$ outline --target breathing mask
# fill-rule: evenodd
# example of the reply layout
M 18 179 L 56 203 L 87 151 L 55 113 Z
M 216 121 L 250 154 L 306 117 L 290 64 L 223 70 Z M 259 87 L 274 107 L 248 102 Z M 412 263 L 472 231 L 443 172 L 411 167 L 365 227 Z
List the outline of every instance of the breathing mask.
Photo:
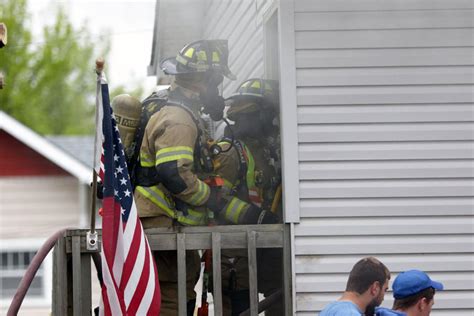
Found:
M 214 72 L 210 72 L 209 77 L 207 81 L 207 86 L 205 90 L 200 92 L 200 99 L 204 107 L 203 110 L 204 113 L 209 114 L 212 120 L 217 121 L 222 120 L 225 106 L 224 98 L 220 95 L 219 88 L 223 80 L 223 75 L 219 73 Z

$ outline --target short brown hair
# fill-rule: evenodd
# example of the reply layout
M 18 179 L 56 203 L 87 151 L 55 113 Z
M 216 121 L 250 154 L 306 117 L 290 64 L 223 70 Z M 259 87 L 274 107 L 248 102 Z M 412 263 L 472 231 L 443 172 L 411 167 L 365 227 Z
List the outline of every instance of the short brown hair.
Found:
M 377 259 L 373 257 L 366 257 L 357 262 L 352 269 L 349 276 L 346 287 L 346 291 L 362 294 L 369 289 L 370 286 L 375 282 L 379 282 L 381 286 L 388 280 L 390 279 L 390 273 L 387 267 L 381 262 Z
M 413 295 L 400 299 L 395 299 L 392 310 L 405 310 L 416 304 L 420 299 L 425 298 L 430 302 L 433 298 L 435 293 L 435 289 L 431 287 L 428 288 L 417 293 Z

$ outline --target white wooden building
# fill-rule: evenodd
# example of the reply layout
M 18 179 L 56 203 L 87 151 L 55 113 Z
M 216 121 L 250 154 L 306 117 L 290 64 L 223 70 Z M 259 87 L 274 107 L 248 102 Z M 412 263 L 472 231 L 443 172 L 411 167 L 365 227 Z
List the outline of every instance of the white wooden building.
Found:
M 395 275 L 402 270 L 414 268 L 425 270 L 435 279 L 443 282 L 447 290 L 437 293 L 433 315 L 474 315 L 474 189 L 473 185 L 474 131 L 474 0 L 298 0 L 157 0 L 157 14 L 152 59 L 148 74 L 163 78 L 157 64 L 161 58 L 172 56 L 188 42 L 200 39 L 228 39 L 230 47 L 230 68 L 238 77 L 236 82 L 224 82 L 224 96 L 230 95 L 241 81 L 253 77 L 280 79 L 285 221 L 291 228 L 292 247 L 293 309 L 295 315 L 314 315 L 343 291 L 349 270 L 359 258 L 369 255 L 379 257 Z M 390 307 L 392 300 L 389 292 L 383 305 Z

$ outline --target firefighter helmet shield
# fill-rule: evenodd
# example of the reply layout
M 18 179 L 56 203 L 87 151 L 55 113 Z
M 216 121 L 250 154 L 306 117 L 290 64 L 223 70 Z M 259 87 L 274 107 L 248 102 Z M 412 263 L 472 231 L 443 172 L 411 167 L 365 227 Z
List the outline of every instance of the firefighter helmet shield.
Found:
M 232 74 L 228 66 L 228 44 L 227 40 L 200 40 L 187 45 L 176 55 L 178 56 L 165 59 L 160 63 L 160 67 L 166 74 L 171 75 L 187 74 L 192 73 L 212 71 L 219 72 L 231 80 L 235 80 L 236 78 L 234 74 Z

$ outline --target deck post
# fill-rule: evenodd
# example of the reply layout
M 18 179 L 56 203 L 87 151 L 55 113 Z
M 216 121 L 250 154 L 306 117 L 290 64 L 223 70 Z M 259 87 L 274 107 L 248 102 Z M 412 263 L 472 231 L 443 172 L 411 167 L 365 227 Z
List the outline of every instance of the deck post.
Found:
M 283 286 L 284 303 L 285 315 L 290 316 L 293 314 L 292 297 L 292 277 L 291 242 L 291 233 L 289 224 L 284 225 L 283 239 Z
M 185 234 L 183 233 L 177 233 L 177 255 L 178 261 L 177 259 L 178 271 L 178 303 L 179 301 L 178 312 L 179 316 L 187 316 L 187 309 L 186 286 L 187 285 L 186 278 L 186 255 Z
M 247 231 L 248 253 L 248 259 L 249 281 L 249 285 L 250 307 L 250 316 L 258 316 L 258 302 L 259 302 L 258 298 L 257 277 L 257 263 L 256 240 L 256 231 Z
M 78 235 L 71 236 L 72 262 L 73 295 L 73 312 L 74 316 L 79 315 L 92 315 L 91 283 L 91 258 L 90 253 L 84 252 L 81 251 L 81 240 L 85 237 Z
M 53 289 L 52 298 L 52 316 L 72 315 L 72 299 L 70 290 L 72 289 L 70 269 L 68 262 L 68 256 L 66 250 L 66 241 L 64 237 L 58 239 L 53 251 L 53 282 L 52 291 Z
M 214 315 L 222 315 L 222 296 L 221 273 L 221 234 L 217 232 L 212 232 L 212 248 L 213 282 L 213 287 Z

